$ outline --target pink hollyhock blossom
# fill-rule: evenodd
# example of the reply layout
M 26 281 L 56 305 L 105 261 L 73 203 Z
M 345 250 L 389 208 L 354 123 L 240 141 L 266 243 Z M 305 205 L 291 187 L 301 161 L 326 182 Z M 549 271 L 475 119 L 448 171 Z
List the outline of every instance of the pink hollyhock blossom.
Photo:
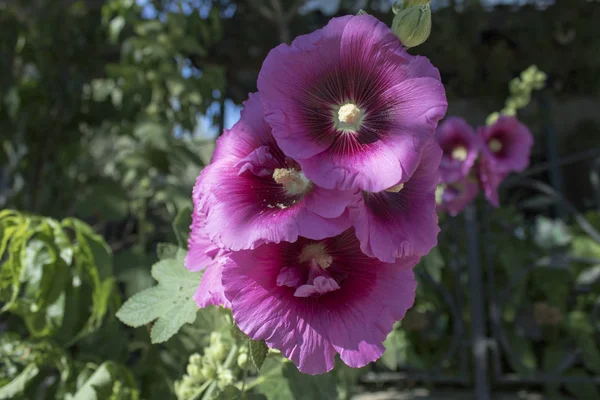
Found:
M 339 234 L 351 226 L 346 207 L 353 199 L 353 191 L 330 190 L 319 187 L 305 177 L 299 165 L 281 152 L 263 118 L 259 95 L 254 93 L 247 101 L 239 122 L 219 139 L 212 163 L 203 170 L 197 181 L 195 204 L 206 216 L 205 231 L 212 242 L 229 250 L 252 249 L 264 243 L 286 241 L 294 242 L 299 236 L 320 239 Z
M 442 184 L 440 189 L 441 191 L 438 207 L 438 211 L 446 212 L 454 217 L 462 212 L 478 195 L 479 189 L 477 181 L 471 177 L 467 177 L 459 181 L 448 184 Z
M 424 57 L 414 56 L 406 52 L 397 38 L 385 24 L 370 15 L 335 17 L 322 29 L 296 38 L 290 46 L 282 44 L 271 51 L 264 62 L 258 78 L 258 84 L 266 119 L 273 129 L 273 135 L 284 153 L 298 162 L 307 178 L 325 188 L 360 189 L 372 192 L 379 192 L 409 178 L 417 167 L 423 147 L 433 135 L 438 122 L 446 113 L 447 101 L 438 70 Z
M 484 144 L 482 152 L 482 157 L 488 160 L 488 167 L 498 173 L 507 173 L 513 171 L 523 171 L 529 164 L 530 154 L 533 143 L 533 136 L 526 126 L 513 117 L 505 116 L 501 116 L 493 125 L 479 128 L 479 134 Z
M 193 220 L 191 228 L 190 238 L 188 242 L 188 252 L 186 256 L 185 263 L 186 268 L 191 271 L 204 271 L 200 284 L 194 296 L 194 299 L 199 307 L 203 308 L 209 305 L 222 306 L 230 309 L 230 303 L 224 295 L 223 288 L 221 281 L 221 273 L 227 252 L 213 244 L 209 239 L 205 229 L 205 216 L 195 210 L 192 216 Z M 195 197 L 196 193 L 192 196 Z
M 465 178 L 474 164 L 480 149 L 480 139 L 476 134 L 474 130 L 464 119 L 457 117 L 450 117 L 442 122 L 439 126 L 436 132 L 436 137 L 443 151 L 443 154 L 440 165 L 441 182 L 450 183 L 455 182 Z
M 416 285 L 412 269 L 418 261 L 418 257 L 400 258 L 390 265 L 363 255 L 358 241 L 351 229 L 336 237 L 318 241 L 301 238 L 293 243 L 266 244 L 256 249 L 232 253 L 223 270 L 223 283 L 227 298 L 231 300 L 233 317 L 238 327 L 255 340 L 264 340 L 269 347 L 278 349 L 304 373 L 311 374 L 325 373 L 334 367 L 334 355 L 339 352 L 342 361 L 352 367 L 361 367 L 378 359 L 385 349 L 382 343 L 392 329 L 394 322 L 401 319 L 414 302 Z
M 491 167 L 495 164 L 490 159 L 483 157 L 478 164 L 478 169 L 480 185 L 484 192 L 486 199 L 495 207 L 499 206 L 498 188 L 503 180 L 505 179 L 508 173 L 497 172 L 497 171 Z
M 435 140 L 431 140 L 424 150 L 419 163 L 413 175 L 406 181 L 381 192 L 375 193 L 363 192 L 357 204 L 350 209 L 350 213 L 362 250 L 366 255 L 377 258 L 385 262 L 393 262 L 396 258 L 415 255 L 422 256 L 428 253 L 437 243 L 437 236 L 439 232 L 435 193 L 439 179 L 439 167 L 442 151 Z

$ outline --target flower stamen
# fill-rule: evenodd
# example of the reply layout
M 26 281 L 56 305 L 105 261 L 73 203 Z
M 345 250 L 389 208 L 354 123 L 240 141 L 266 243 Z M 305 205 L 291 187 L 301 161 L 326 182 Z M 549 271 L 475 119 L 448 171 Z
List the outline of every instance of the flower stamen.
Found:
M 459 146 L 455 148 L 454 148 L 451 155 L 452 158 L 459 161 L 465 161 L 467 157 L 468 153 L 466 148 L 463 146 Z
M 400 183 L 398 184 L 393 186 L 387 189 L 386 188 L 386 192 L 393 193 L 397 193 L 401 191 L 404 187 L 404 183 Z
M 501 151 L 503 146 L 501 142 L 500 141 L 496 139 L 493 139 L 489 141 L 488 145 L 491 151 L 495 153 L 497 153 Z
M 337 115 L 336 128 L 342 131 L 349 132 L 357 132 L 359 129 L 363 119 L 363 113 L 361 109 L 356 105 L 352 103 L 347 103 L 338 108 Z
M 302 250 L 299 256 L 299 260 L 301 263 L 308 262 L 314 262 L 320 267 L 324 270 L 330 267 L 333 261 L 333 257 L 327 253 L 326 249 L 325 244 L 321 243 L 313 243 L 305 246 Z
M 275 182 L 282 185 L 288 194 L 293 195 L 299 195 L 305 193 L 309 189 L 311 182 L 306 178 L 302 172 L 295 169 L 289 168 L 276 168 L 273 173 L 273 178 Z

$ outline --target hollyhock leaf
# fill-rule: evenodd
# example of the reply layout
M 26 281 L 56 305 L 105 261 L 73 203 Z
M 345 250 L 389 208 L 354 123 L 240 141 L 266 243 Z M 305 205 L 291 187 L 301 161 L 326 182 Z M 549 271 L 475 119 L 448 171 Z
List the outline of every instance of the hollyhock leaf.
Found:
M 261 368 L 266 358 L 268 352 L 268 348 L 264 341 L 257 341 L 249 339 L 249 351 L 251 359 L 258 372 Z
M 157 246 L 157 255 L 159 259 L 159 260 L 163 260 L 173 258 L 175 258 L 178 250 L 179 249 L 177 246 L 170 243 L 158 243 Z
M 151 339 L 153 343 L 164 342 L 174 335 L 186 323 L 192 323 L 195 319 L 198 309 L 193 297 L 202 276 L 202 272 L 190 272 L 184 267 L 185 250 L 179 249 L 174 258 L 160 260 L 152 268 L 152 277 L 158 281 L 157 285 L 136 294 L 125 302 L 116 315 L 119 320 L 129 326 L 138 327 L 156 320 L 152 328 Z

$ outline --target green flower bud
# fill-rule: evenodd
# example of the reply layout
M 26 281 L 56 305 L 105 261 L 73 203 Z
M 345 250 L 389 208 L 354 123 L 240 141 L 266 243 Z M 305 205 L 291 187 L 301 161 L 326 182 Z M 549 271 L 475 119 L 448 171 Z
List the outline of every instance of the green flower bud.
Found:
M 189 359 L 189 364 L 200 365 L 201 365 L 202 361 L 200 354 L 196 353 L 195 353 L 191 355 Z
M 397 0 L 393 3 L 392 8 L 393 14 L 397 14 L 404 9 L 409 7 L 425 5 L 430 3 L 430 0 Z
M 444 184 L 438 184 L 435 194 L 436 198 L 436 203 L 437 205 L 441 205 L 443 201 L 443 196 L 444 192 L 446 189 L 446 185 Z
M 186 369 L 188 375 L 193 378 L 197 377 L 201 377 L 201 369 L 199 365 L 191 364 L 189 364 Z
M 392 26 L 392 30 L 406 48 L 415 47 L 425 42 L 431 33 L 431 10 L 427 0 L 427 4 L 419 5 L 404 8 L 397 13 L 393 20 Z
M 220 366 L 217 373 L 217 384 L 220 389 L 232 384 L 234 380 L 234 377 L 232 371 L 228 369 L 226 369 Z
M 241 353 L 238 355 L 237 362 L 238 366 L 243 369 L 245 369 L 248 363 L 248 354 L 246 353 Z

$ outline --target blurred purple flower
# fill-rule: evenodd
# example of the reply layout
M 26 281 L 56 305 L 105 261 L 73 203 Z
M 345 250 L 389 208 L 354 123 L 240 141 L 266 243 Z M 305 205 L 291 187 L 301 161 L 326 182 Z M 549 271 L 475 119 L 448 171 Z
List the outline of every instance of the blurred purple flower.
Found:
M 469 176 L 459 181 L 448 184 L 441 184 L 440 190 L 441 192 L 439 200 L 438 209 L 440 211 L 446 212 L 452 216 L 455 216 L 459 214 L 477 197 L 479 190 L 477 180 Z
M 439 126 L 436 132 L 436 138 L 443 151 L 440 167 L 441 181 L 445 183 L 452 183 L 464 179 L 468 174 L 470 170 L 473 166 L 481 148 L 480 137 L 476 135 L 475 131 L 464 119 L 457 117 L 450 117 L 443 121 Z
M 530 154 L 533 143 L 533 136 L 526 126 L 513 117 L 505 116 L 501 116 L 493 125 L 479 128 L 479 134 L 483 142 L 482 153 L 482 158 L 486 160 L 486 169 L 492 170 L 498 173 L 519 172 L 524 170 L 529 164 Z

